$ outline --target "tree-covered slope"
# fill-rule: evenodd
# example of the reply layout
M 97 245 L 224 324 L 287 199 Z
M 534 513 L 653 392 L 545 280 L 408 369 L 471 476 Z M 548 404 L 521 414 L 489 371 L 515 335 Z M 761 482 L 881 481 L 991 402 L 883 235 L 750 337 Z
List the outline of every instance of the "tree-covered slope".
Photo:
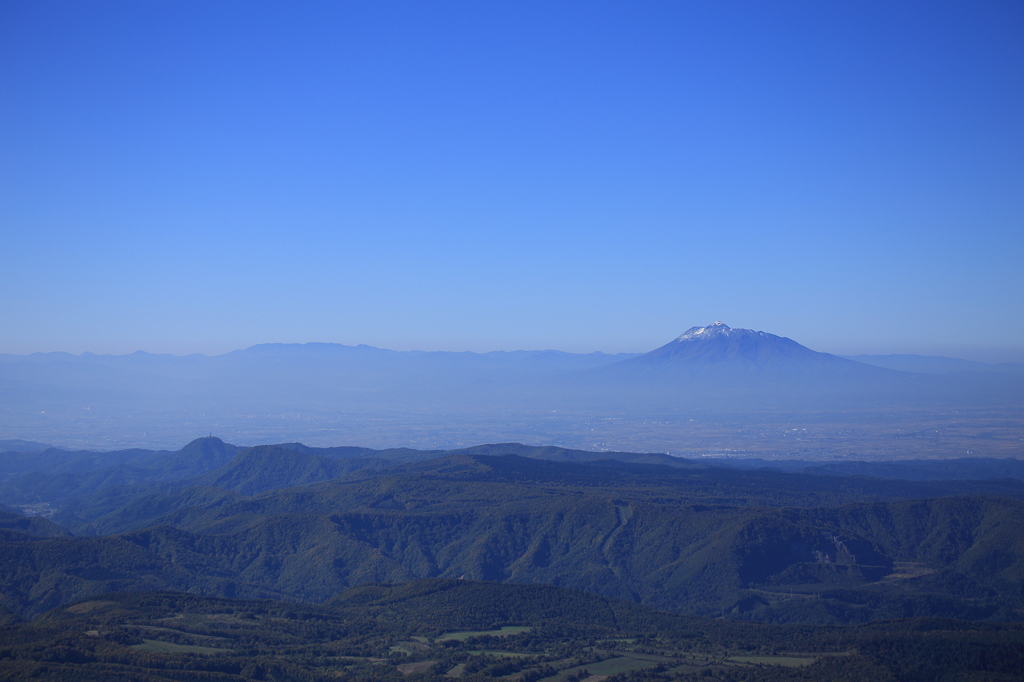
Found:
M 69 502 L 115 486 L 148 486 L 191 478 L 226 465 L 240 449 L 215 437 L 195 439 L 176 452 L 158 452 L 142 450 L 130 450 L 107 453 L 82 451 L 73 453 L 55 449 L 37 453 L 24 453 L 12 458 L 7 452 L 0 461 L 0 470 L 8 475 L 0 491 L 0 500 L 11 505 L 46 504 L 56 510 Z
M 0 509 L 0 529 L 17 531 L 29 535 L 43 537 L 68 536 L 69 532 L 58 525 L 44 518 L 36 516 L 25 516 Z
M 237 588 L 319 603 L 354 585 L 441 578 L 558 585 L 678 612 L 784 622 L 858 622 L 887 617 L 927 615 L 1003 620 L 1020 617 L 1024 584 L 1024 502 L 1004 496 L 1021 492 L 1022 481 L 912 482 L 696 466 L 667 466 L 610 460 L 570 462 L 505 455 L 460 454 L 403 463 L 377 458 L 325 457 L 275 445 L 241 450 L 224 466 L 180 482 L 108 487 L 72 501 L 53 518 L 75 533 L 117 537 L 55 539 L 52 552 L 44 540 L 8 534 L 9 553 L 41 557 L 33 564 L 10 563 L 11 609 L 28 612 L 99 591 L 163 586 L 221 595 Z M 132 560 L 117 564 L 114 539 L 134 545 Z M 93 556 L 94 571 L 83 571 L 79 555 Z M 288 481 L 290 487 L 259 490 Z M 1000 492 L 1003 497 L 965 494 Z
M 246 495 L 251 495 L 279 488 L 328 481 L 358 470 L 379 470 L 393 465 L 391 461 L 373 457 L 347 458 L 335 459 L 275 446 L 258 446 L 240 451 L 232 460 L 220 468 L 194 479 L 189 479 L 188 483 L 213 487 Z
M 17 576 L 20 611 L 55 605 L 45 585 L 63 584 L 59 600 L 122 587 L 117 581 L 156 576 L 166 585 L 208 594 L 225 594 L 228 582 L 318 603 L 347 588 L 370 582 L 389 583 L 436 577 L 559 585 L 678 612 L 789 622 L 857 622 L 900 615 L 936 615 L 1003 620 L 1019 618 L 1024 586 L 1024 502 L 997 498 L 952 498 L 864 503 L 824 508 L 735 507 L 630 497 L 630 490 L 545 489 L 538 486 L 397 477 L 291 489 L 253 498 L 237 497 L 211 508 L 184 508 L 164 517 L 164 525 L 111 537 L 54 539 L 5 536 L 4 554 L 42 557 L 31 565 L 46 567 L 25 575 L 25 565 L 15 562 L 6 575 Z M 81 557 L 88 553 L 97 569 L 98 583 L 81 584 Z M 117 563 L 116 543 L 130 543 L 135 563 Z
M 825 476 L 698 466 L 666 466 L 616 461 L 559 462 L 514 456 L 454 455 L 400 465 L 382 458 L 330 460 L 274 447 L 243 449 L 230 464 L 206 475 L 165 485 L 113 486 L 70 501 L 53 518 L 76 534 L 110 534 L 161 523 L 190 528 L 222 517 L 368 508 L 400 508 L 465 509 L 508 496 L 525 499 L 552 494 L 602 495 L 636 500 L 740 506 L 832 506 L 868 500 L 928 498 L 946 495 L 994 495 L 1024 497 L 1024 480 L 904 482 L 857 477 Z M 341 473 L 351 468 L 356 472 L 298 490 L 277 490 Z M 232 498 L 228 491 L 255 492 L 262 489 L 269 491 L 252 498 Z
M 0 503 L 46 512 L 75 533 L 114 533 L 154 523 L 158 516 L 137 514 L 138 501 L 147 496 L 160 497 L 164 513 L 188 504 L 194 493 L 184 492 L 191 487 L 212 488 L 249 495 L 277 489 L 337 479 L 359 471 L 362 478 L 382 475 L 443 476 L 473 480 L 541 484 L 650 488 L 648 495 L 735 505 L 819 506 L 840 504 L 868 499 L 895 499 L 964 494 L 991 494 L 1024 498 L 1024 482 L 1019 480 L 917 481 L 910 483 L 834 474 L 817 477 L 761 469 L 717 467 L 660 454 L 608 452 L 603 453 L 511 443 L 477 446 L 452 453 L 403 449 L 373 450 L 362 448 L 311 448 L 295 443 L 241 449 L 212 437 L 195 440 L 182 450 L 157 457 L 156 453 L 124 459 L 126 453 L 113 453 L 123 462 L 106 468 L 61 473 L 34 471 L 9 480 L 0 489 Z
M 222 596 L 283 597 L 283 593 L 268 587 L 240 584 L 231 574 L 230 569 L 215 552 L 205 557 L 200 554 L 207 548 L 190 537 L 162 553 L 155 550 L 161 534 L 91 538 L 62 537 L 40 538 L 0 529 L 0 573 L 3 588 L 0 592 L 0 607 L 15 613 L 31 615 L 84 598 L 115 591 L 172 590 Z

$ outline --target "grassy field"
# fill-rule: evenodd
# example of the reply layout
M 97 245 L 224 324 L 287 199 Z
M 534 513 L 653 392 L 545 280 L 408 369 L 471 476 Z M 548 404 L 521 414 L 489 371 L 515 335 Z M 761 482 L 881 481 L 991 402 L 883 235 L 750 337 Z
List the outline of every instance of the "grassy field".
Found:
M 620 673 L 627 672 L 657 665 L 655 662 L 623 657 L 615 657 L 608 659 L 560 670 L 558 674 L 541 680 L 541 682 L 558 682 L 583 670 L 587 670 L 590 675 L 610 676 Z
M 803 667 L 813 663 L 818 659 L 814 657 L 780 656 L 765 655 L 739 655 L 735 656 L 731 656 L 726 660 L 739 663 L 777 665 L 787 667 Z
M 398 665 L 396 669 L 404 675 L 426 672 L 428 670 L 438 662 L 433 660 L 427 660 L 429 661 L 424 661 Z
M 394 652 L 403 653 L 409 655 L 413 655 L 420 652 L 429 651 L 430 647 L 425 644 L 418 641 L 405 641 L 403 642 L 399 642 L 389 648 L 390 652 Z
M 649 653 L 641 653 L 629 650 L 625 650 L 619 649 L 616 653 L 621 656 L 642 661 L 646 661 L 656 663 L 671 663 L 675 661 L 673 657 L 667 654 L 670 652 L 663 651 L 659 654 Z
M 471 637 L 484 636 L 493 636 L 502 637 L 516 635 L 531 630 L 531 628 L 526 626 L 506 626 L 499 629 L 486 631 L 466 631 L 447 633 L 436 639 L 436 641 L 446 641 L 450 640 L 465 641 Z
M 228 649 L 191 645 L 183 645 L 155 640 L 148 639 L 144 639 L 143 643 L 130 646 L 134 650 L 146 652 L 177 653 L 216 654 L 233 653 Z
M 476 656 L 483 655 L 487 655 L 499 657 L 519 658 L 535 656 L 537 654 L 531 653 L 522 653 L 499 650 L 473 650 L 466 653 Z

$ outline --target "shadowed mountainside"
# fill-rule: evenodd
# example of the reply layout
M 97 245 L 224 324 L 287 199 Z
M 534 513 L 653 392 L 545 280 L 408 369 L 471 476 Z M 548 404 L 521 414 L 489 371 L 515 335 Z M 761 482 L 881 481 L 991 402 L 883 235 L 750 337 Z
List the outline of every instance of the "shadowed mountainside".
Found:
M 103 532 L 137 528 L 111 537 L 37 538 L 9 531 L 2 541 L 3 574 L 20 578 L 5 588 L 8 610 L 31 613 L 92 594 L 125 589 L 187 589 L 213 595 L 281 595 L 319 603 L 356 584 L 440 577 L 561 585 L 678 612 L 727 613 L 732 617 L 785 622 L 854 622 L 910 614 L 1004 620 L 1016 618 L 1024 585 L 1024 501 L 1002 498 L 961 496 L 969 490 L 1024 493 L 1024 482 L 904 482 L 698 467 L 674 467 L 613 461 L 555 462 L 513 456 L 454 455 L 377 471 L 360 470 L 337 480 L 270 491 L 250 497 L 206 486 L 115 500 L 123 505 L 104 511 L 98 499 L 90 502 L 101 515 L 81 526 Z M 54 517 L 66 523 L 75 522 L 77 509 Z M 962 494 L 938 499 L 906 499 L 937 494 Z
M 936 462 L 909 469 L 922 481 L 906 484 L 869 478 L 842 478 L 843 472 L 803 466 L 800 475 L 782 475 L 757 463 L 738 463 L 738 470 L 659 454 L 578 451 L 561 448 L 500 444 L 477 446 L 452 453 L 401 449 L 380 451 L 363 448 L 311 448 L 297 444 L 240 449 L 214 438 L 203 438 L 161 458 L 146 455 L 147 469 L 121 465 L 77 475 L 35 472 L 13 479 L 0 489 L 0 502 L 36 513 L 45 512 L 76 533 L 114 533 L 159 522 L 162 516 L 184 507 L 226 504 L 237 497 L 353 476 L 359 480 L 380 476 L 443 476 L 522 482 L 558 481 L 559 485 L 618 486 L 626 482 L 674 496 L 736 505 L 807 506 L 847 503 L 865 499 L 921 498 L 958 494 L 990 494 L 1020 497 L 1024 492 L 1024 482 L 1011 480 L 944 481 L 963 468 Z M 1005 464 L 980 471 L 1009 472 Z M 570 462 L 591 463 L 588 467 L 560 466 Z M 624 464 L 646 464 L 658 466 L 631 467 Z M 234 453 L 224 465 L 216 465 Z M 985 479 L 979 475 L 958 477 Z M 865 473 L 855 468 L 850 473 Z

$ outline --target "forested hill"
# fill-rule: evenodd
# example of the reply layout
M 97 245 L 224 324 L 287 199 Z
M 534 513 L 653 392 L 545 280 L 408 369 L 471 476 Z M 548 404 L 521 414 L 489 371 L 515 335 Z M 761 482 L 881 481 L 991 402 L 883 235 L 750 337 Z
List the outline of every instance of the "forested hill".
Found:
M 251 456 L 264 467 L 266 458 L 288 455 L 308 464 L 295 470 L 315 477 L 326 461 L 280 447 L 237 452 L 231 466 L 203 485 L 157 489 L 115 487 L 100 495 L 81 498 L 53 518 L 75 532 L 117 533 L 107 537 L 42 538 L 12 531 L 2 535 L 3 575 L 18 577 L 4 587 L 2 606 L 17 613 L 36 613 L 67 601 L 112 590 L 173 589 L 222 596 L 262 596 L 323 602 L 342 590 L 368 582 L 396 582 L 435 577 L 559 585 L 684 613 L 785 622 L 858 622 L 901 615 L 942 616 L 998 620 L 1019 619 L 1024 578 L 1024 503 L 1007 495 L 1020 495 L 1022 482 L 905 482 L 699 467 L 673 467 L 617 461 L 561 462 L 518 457 L 457 454 L 375 470 L 361 469 L 337 479 L 248 495 L 214 486 L 228 472 L 252 474 L 243 484 L 258 485 L 261 469 L 238 467 Z
M 537 486 L 556 486 L 561 489 L 586 488 L 589 495 L 628 496 L 632 499 L 659 500 L 734 506 L 762 505 L 803 507 L 842 504 L 868 500 L 921 498 L 975 494 L 1024 498 L 1024 480 L 903 482 L 859 477 L 824 476 L 764 470 L 744 470 L 710 467 L 672 458 L 672 466 L 608 460 L 564 462 L 520 457 L 456 454 L 403 463 L 378 457 L 330 459 L 274 446 L 263 446 L 239 451 L 226 465 L 205 474 L 168 483 L 112 481 L 102 472 L 88 476 L 27 477 L 1 491 L 9 504 L 29 505 L 44 502 L 54 511 L 52 518 L 77 534 L 110 534 L 163 523 L 167 515 L 186 509 L 192 515 L 203 509 L 272 504 L 271 499 L 287 499 L 287 495 L 250 501 L 241 497 L 297 486 L 320 485 L 306 491 L 313 498 L 358 495 L 356 484 L 378 478 L 388 481 L 402 480 L 413 491 L 426 479 L 491 484 L 487 490 L 499 490 L 503 486 L 521 487 L 528 498 Z
M 0 502 L 11 504 L 34 504 L 47 503 L 59 506 L 71 499 L 111 486 L 172 483 L 182 481 L 202 485 L 220 481 L 225 489 L 253 492 L 331 479 L 358 469 L 383 469 L 404 463 L 425 461 L 455 453 L 500 455 L 507 454 L 557 461 L 586 461 L 603 459 L 693 467 L 692 462 L 658 453 L 593 452 L 555 447 L 526 446 L 516 443 L 484 445 L 454 451 L 420 450 L 405 448 L 377 449 L 357 447 L 312 447 L 297 443 L 241 448 L 214 437 L 196 439 L 177 451 L 157 451 L 134 449 L 109 452 L 65 450 L 47 447 L 34 451 L 0 452 Z M 241 480 L 238 473 L 231 473 L 227 469 L 256 464 L 256 459 L 260 460 L 259 480 Z
M 0 504 L 51 514 L 75 508 L 74 518 L 89 520 L 108 513 L 144 494 L 172 495 L 196 485 L 249 495 L 286 487 L 328 481 L 357 471 L 373 476 L 404 465 L 413 465 L 406 473 L 430 472 L 434 461 L 453 455 L 512 455 L 551 462 L 576 462 L 649 464 L 701 473 L 665 472 L 665 476 L 679 484 L 700 487 L 715 486 L 723 490 L 722 501 L 731 503 L 786 504 L 826 504 L 855 501 L 860 493 L 875 497 L 923 497 L 953 494 L 991 494 L 1017 496 L 1023 491 L 1019 482 L 986 480 L 1024 476 L 1024 471 L 1012 461 L 994 460 L 973 462 L 969 460 L 872 464 L 850 462 L 816 466 L 803 462 L 734 461 L 717 466 L 656 453 L 597 452 L 511 443 L 481 445 L 454 451 L 424 451 L 401 448 L 382 450 L 353 447 L 313 448 L 298 443 L 242 448 L 211 437 L 198 439 L 175 452 L 130 450 L 107 453 L 50 449 L 32 453 L 3 453 L 0 457 Z M 770 468 L 797 473 L 822 474 L 833 479 L 866 474 L 889 479 L 913 479 L 948 482 L 906 486 L 876 481 L 815 481 L 749 470 Z M 592 479 L 610 478 L 611 472 L 592 469 L 524 468 L 517 474 Z M 663 474 L 647 468 L 649 480 L 656 484 Z M 791 492 L 801 490 L 809 491 L 801 500 Z M 974 479 L 967 485 L 948 481 Z M 64 514 L 66 523 L 79 524 Z

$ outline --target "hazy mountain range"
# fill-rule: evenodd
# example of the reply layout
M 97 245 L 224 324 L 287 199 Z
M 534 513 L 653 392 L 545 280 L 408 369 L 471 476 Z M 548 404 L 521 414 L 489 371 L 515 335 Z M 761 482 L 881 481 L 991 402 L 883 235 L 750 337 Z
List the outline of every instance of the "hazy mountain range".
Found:
M 333 344 L 265 344 L 217 356 L 170 356 L 140 352 L 121 356 L 55 353 L 0 356 L 0 435 L 50 442 L 170 444 L 213 430 L 249 442 L 295 439 L 373 445 L 396 444 L 451 446 L 498 440 L 575 443 L 613 448 L 637 445 L 621 437 L 626 422 L 786 412 L 794 414 L 909 409 L 1003 408 L 1024 403 L 1024 374 L 1022 367 L 913 356 L 861 356 L 851 359 L 813 351 L 790 339 L 758 331 L 731 328 L 720 322 L 692 328 L 668 344 L 642 355 L 575 354 L 552 351 L 474 353 L 406 352 Z M 604 433 L 603 444 L 586 442 L 587 429 Z M 618 433 L 607 424 L 618 419 Z

